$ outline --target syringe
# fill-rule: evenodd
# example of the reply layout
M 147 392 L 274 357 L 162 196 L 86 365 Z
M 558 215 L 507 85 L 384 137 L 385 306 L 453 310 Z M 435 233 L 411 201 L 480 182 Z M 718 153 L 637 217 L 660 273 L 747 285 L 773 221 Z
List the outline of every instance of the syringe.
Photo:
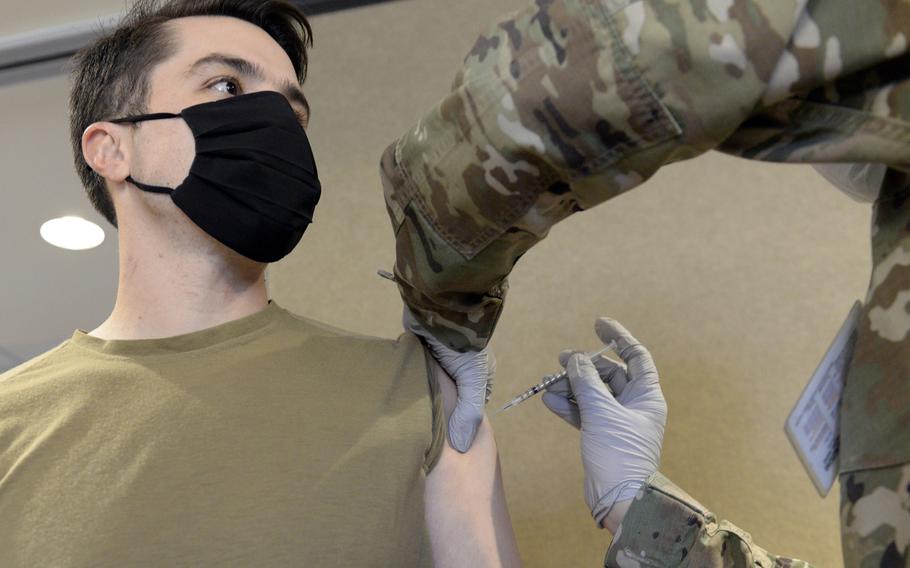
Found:
M 541 382 L 533 386 L 507 403 L 496 412 L 498 413 L 507 410 L 523 402 L 544 390 L 549 386 L 561 380 L 567 378 L 567 371 L 563 370 L 562 372 L 545 376 Z M 596 357 L 607 351 L 615 348 L 615 341 L 611 341 L 609 345 L 598 351 L 587 355 L 593 360 Z

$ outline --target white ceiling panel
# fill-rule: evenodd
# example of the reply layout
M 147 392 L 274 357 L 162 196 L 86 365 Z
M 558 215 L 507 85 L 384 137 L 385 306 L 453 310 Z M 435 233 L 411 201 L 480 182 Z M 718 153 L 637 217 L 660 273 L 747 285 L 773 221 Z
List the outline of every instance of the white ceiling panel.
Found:
M 118 13 L 122 13 L 127 5 L 123 0 L 79 0 L 75 2 L 69 2 L 58 0 L 31 0 L 27 2 L 12 0 L 6 0 L 0 3 L 0 36 L 22 33 L 45 27 L 56 26 L 103 17 Z

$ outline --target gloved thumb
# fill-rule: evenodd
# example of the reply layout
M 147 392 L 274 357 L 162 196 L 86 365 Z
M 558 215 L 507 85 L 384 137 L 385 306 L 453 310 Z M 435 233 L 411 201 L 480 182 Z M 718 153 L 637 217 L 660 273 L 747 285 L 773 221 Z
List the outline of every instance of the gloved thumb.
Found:
M 577 429 L 581 429 L 581 422 L 578 407 L 570 402 L 568 398 L 554 392 L 547 391 L 542 394 L 542 401 L 549 410 Z
M 451 446 L 461 453 L 467 452 L 473 444 L 478 429 L 483 419 L 483 407 L 473 404 L 468 400 L 461 397 L 460 393 L 454 410 L 448 422 L 448 435 Z
M 606 405 L 610 407 L 620 406 L 610 391 L 601 379 L 595 366 L 587 355 L 579 352 L 571 356 L 566 367 L 567 373 L 581 416 L 584 423 L 585 415 L 593 407 Z

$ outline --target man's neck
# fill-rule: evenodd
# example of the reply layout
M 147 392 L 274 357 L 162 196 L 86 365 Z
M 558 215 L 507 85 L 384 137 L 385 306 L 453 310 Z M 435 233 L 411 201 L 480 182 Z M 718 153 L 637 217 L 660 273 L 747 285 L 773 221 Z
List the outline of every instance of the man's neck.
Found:
M 133 251 L 140 254 L 126 253 L 121 245 L 120 268 L 117 298 L 112 312 L 105 322 L 88 334 L 103 339 L 143 339 L 175 336 L 205 329 L 259 312 L 268 306 L 268 295 L 261 266 L 233 267 L 216 255 L 189 257 L 171 254 L 166 251 Z

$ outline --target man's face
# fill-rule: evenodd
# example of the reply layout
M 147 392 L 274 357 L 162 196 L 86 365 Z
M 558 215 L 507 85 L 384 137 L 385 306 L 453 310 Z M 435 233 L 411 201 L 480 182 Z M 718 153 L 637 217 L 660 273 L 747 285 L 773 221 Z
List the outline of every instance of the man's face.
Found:
M 309 117 L 309 106 L 298 86 L 294 68 L 287 54 L 263 29 L 236 18 L 217 16 L 177 18 L 169 23 L 176 43 L 176 54 L 155 67 L 149 75 L 148 113 L 165 112 L 178 113 L 186 107 L 259 91 L 272 90 L 284 94 L 305 127 Z M 177 187 L 187 176 L 195 154 L 193 133 L 182 119 L 145 121 L 133 132 L 129 169 L 133 178 L 141 182 L 158 186 Z M 182 214 L 170 201 L 156 196 L 149 196 L 151 206 L 158 209 L 157 213 L 172 216 L 179 221 Z

